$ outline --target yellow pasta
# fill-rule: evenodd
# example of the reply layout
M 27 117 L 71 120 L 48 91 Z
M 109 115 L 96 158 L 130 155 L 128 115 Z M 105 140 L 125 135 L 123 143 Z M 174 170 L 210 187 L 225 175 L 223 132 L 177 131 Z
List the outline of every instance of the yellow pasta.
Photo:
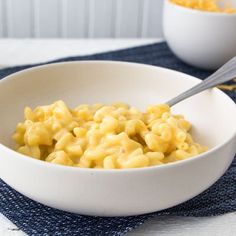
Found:
M 95 105 L 81 105 L 73 109 L 68 108 L 66 104 L 62 101 L 58 101 L 48 106 L 40 106 L 32 110 L 28 107 L 25 108 L 24 114 L 25 120 L 17 125 L 13 138 L 17 145 L 16 151 L 36 159 L 56 164 L 81 168 L 96 168 L 113 169 L 136 168 L 160 165 L 185 159 L 199 154 L 206 151 L 206 147 L 194 142 L 189 132 L 191 127 L 190 123 L 180 115 L 172 115 L 169 106 L 162 104 L 147 107 L 146 111 L 142 112 L 135 108 L 122 103 L 115 103 L 111 105 L 93 104 Z
M 230 13 L 236 13 L 236 8 L 233 8 L 228 2 L 227 4 L 227 0 L 170 0 L 172 3 L 189 8 L 195 9 L 203 11 L 215 12 Z

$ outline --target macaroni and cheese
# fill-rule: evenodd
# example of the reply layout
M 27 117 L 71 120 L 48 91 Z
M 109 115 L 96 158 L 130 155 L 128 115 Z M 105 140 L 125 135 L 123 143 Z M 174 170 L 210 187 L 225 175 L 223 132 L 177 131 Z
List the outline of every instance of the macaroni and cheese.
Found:
M 227 1 L 217 0 L 170 0 L 171 2 L 176 4 L 182 6 L 189 8 L 205 11 L 215 12 L 230 13 L 236 13 L 236 8 L 234 8 L 228 3 L 229 4 L 225 3 Z
M 81 105 L 73 109 L 68 108 L 66 104 L 62 101 L 58 101 L 50 105 L 37 107 L 33 110 L 28 107 L 25 108 L 24 113 L 25 120 L 17 125 L 13 138 L 17 144 L 16 150 L 21 153 L 43 161 L 69 166 L 88 168 L 121 169 L 126 168 L 135 168 L 159 165 L 186 159 L 206 151 L 207 148 L 195 142 L 189 133 L 191 125 L 183 116 L 171 114 L 169 106 L 164 104 L 160 105 L 149 106 L 144 113 L 135 108 L 122 103 L 115 103 L 111 105 L 96 104 L 92 105 Z

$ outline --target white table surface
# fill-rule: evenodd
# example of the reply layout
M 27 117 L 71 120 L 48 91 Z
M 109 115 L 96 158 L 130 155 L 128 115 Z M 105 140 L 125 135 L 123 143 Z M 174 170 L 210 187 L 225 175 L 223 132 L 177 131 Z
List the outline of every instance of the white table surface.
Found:
M 10 66 L 42 62 L 68 56 L 84 55 L 119 49 L 147 44 L 160 41 L 161 39 L 100 39 L 95 40 L 75 39 L 74 40 L 62 39 L 0 39 L 0 66 L 1 68 Z M 215 217 L 205 217 L 201 218 L 191 217 L 172 217 L 166 216 L 158 217 L 145 223 L 141 226 L 129 233 L 127 235 L 138 236 L 144 235 L 147 236 L 200 236 L 231 236 L 236 235 L 236 212 Z M 25 234 L 6 218 L 0 214 L 0 236 L 24 236 Z

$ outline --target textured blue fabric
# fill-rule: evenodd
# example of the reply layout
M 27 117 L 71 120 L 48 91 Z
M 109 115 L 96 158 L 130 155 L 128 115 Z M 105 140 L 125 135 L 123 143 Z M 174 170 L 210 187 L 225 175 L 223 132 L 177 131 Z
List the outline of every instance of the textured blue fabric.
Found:
M 73 236 L 81 235 L 85 236 L 100 235 L 122 235 L 142 224 L 145 220 L 162 215 L 195 216 L 197 217 L 218 215 L 229 212 L 236 211 L 236 157 L 232 164 L 224 176 L 219 179 L 214 185 L 204 192 L 196 197 L 178 206 L 163 211 L 140 216 L 112 218 L 92 217 L 72 214 L 64 212 L 44 206 L 29 199 L 20 194 L 11 188 L 0 179 L 0 212 L 3 214 L 25 232 L 30 235 L 64 235 Z M 111 60 L 126 61 L 142 63 L 170 68 L 190 74 L 203 79 L 208 76 L 210 72 L 197 69 L 189 66 L 178 60 L 171 52 L 165 43 L 160 43 L 146 46 L 111 52 L 88 56 L 66 58 L 56 61 L 97 60 Z M 28 65 L 9 68 L 0 70 L 0 79 L 10 74 L 36 65 Z M 228 92 L 228 95 L 236 101 L 236 92 Z

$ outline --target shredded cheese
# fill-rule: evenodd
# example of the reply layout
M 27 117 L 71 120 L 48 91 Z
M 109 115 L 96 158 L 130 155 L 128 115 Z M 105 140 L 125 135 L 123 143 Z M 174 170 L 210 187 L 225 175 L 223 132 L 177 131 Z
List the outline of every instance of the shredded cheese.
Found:
M 220 89 L 228 91 L 235 91 L 236 89 L 236 85 L 225 85 L 224 84 L 216 86 Z
M 171 0 L 169 1 L 175 4 L 189 8 L 195 9 L 197 10 L 213 12 L 231 13 L 236 13 L 236 8 L 233 8 L 230 3 L 226 3 L 225 1 L 219 0 Z
M 229 85 L 225 84 L 218 85 L 217 88 L 227 91 L 232 91 L 236 92 L 236 79 L 233 79 L 233 81 L 234 83 Z

